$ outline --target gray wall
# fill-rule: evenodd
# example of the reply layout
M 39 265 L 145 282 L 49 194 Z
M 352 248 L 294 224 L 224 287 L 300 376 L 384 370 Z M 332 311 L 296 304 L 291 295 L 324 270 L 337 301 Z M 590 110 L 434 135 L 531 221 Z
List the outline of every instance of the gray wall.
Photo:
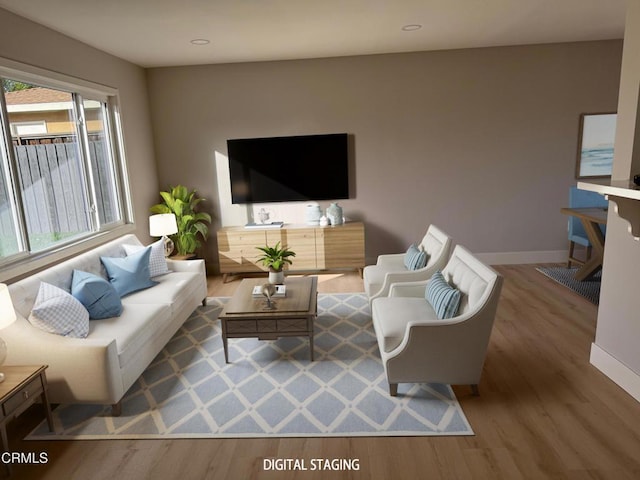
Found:
M 148 82 L 160 185 L 184 183 L 211 200 L 208 208 L 220 219 L 214 161 L 215 151 L 226 154 L 226 138 L 337 132 L 350 132 L 355 138 L 355 198 L 341 202 L 348 217 L 366 221 L 367 258 L 371 261 L 380 253 L 399 251 L 422 237 L 427 225 L 434 222 L 474 252 L 515 252 L 560 251 L 566 249 L 566 220 L 558 210 L 567 203 L 568 187 L 575 182 L 574 175 L 579 113 L 615 111 L 619 84 L 622 41 L 611 41 L 535 46 L 495 48 L 294 61 L 149 69 Z M 207 244 L 207 259 L 216 262 L 215 237 Z M 322 164 L 311 167 L 321 175 Z
M 0 9 L 0 56 L 16 61 L 119 89 L 126 153 L 134 206 L 134 215 L 136 222 L 136 232 L 143 241 L 149 239 L 148 230 L 149 207 L 159 199 L 156 165 L 154 156 L 145 71 L 140 67 L 88 46 L 33 22 Z

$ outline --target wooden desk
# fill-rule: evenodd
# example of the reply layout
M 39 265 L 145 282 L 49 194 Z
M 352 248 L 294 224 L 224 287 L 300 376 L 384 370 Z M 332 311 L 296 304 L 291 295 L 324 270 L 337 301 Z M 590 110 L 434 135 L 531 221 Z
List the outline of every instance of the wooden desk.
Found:
M 595 274 L 602 269 L 605 239 L 599 225 L 607 223 L 607 218 L 608 210 L 604 208 L 595 208 L 561 208 L 562 213 L 579 218 L 592 245 L 592 257 L 580 268 L 579 268 L 575 275 L 576 280 L 582 281 L 590 278 Z

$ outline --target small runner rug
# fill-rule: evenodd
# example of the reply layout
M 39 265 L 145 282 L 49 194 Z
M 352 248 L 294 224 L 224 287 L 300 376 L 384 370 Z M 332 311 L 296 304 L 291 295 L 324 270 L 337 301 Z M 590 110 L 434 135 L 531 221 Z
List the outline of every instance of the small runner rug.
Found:
M 318 300 L 319 315 L 315 323 L 315 362 L 309 361 L 309 343 L 307 338 L 289 337 L 271 341 L 252 339 L 229 339 L 230 364 L 225 364 L 218 316 L 228 298 L 209 298 L 205 307 L 198 308 L 157 357 L 123 399 L 121 417 L 111 417 L 109 407 L 82 405 L 61 405 L 53 411 L 57 433 L 50 433 L 44 421 L 26 438 L 30 440 L 281 437 L 474 435 L 472 430 L 450 386 L 441 384 L 400 384 L 396 398 L 390 396 L 372 325 L 368 302 L 365 294 L 320 294 Z
M 599 304 L 599 300 L 601 283 L 601 272 L 599 272 L 591 278 L 584 281 L 579 281 L 575 279 L 575 274 L 579 268 L 576 267 L 572 268 L 560 267 L 539 267 L 537 270 L 558 283 L 570 289 L 597 305 Z

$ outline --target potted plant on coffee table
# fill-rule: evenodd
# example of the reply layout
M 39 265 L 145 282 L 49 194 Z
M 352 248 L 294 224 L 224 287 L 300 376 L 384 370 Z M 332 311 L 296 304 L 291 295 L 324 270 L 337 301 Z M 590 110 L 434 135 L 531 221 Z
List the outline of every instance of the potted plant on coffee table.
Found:
M 284 274 L 283 269 L 286 264 L 292 264 L 292 260 L 288 257 L 295 257 L 296 254 L 285 246 L 280 247 L 280 242 L 278 242 L 272 247 L 267 245 L 263 247 L 255 247 L 263 253 L 263 255 L 257 259 L 264 264 L 263 265 L 269 269 L 269 282 L 273 284 L 280 284 L 284 283 Z
M 178 229 L 178 233 L 170 237 L 174 242 L 177 252 L 177 258 L 188 258 L 194 255 L 195 251 L 201 244 L 200 239 L 206 240 L 208 233 L 208 227 L 206 224 L 211 222 L 211 216 L 205 212 L 198 212 L 198 204 L 205 199 L 198 197 L 195 190 L 190 191 L 184 186 L 178 185 L 165 191 L 160 192 L 163 202 L 155 205 L 150 208 L 151 212 L 155 214 L 160 214 L 171 213 L 175 214 Z

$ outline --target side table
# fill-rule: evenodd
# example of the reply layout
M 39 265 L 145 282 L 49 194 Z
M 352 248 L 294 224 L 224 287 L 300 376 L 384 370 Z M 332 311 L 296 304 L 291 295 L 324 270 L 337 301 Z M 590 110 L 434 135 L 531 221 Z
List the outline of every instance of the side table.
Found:
M 44 407 L 50 431 L 54 431 L 53 419 L 47 393 L 48 388 L 45 371 L 48 365 L 38 366 L 1 366 L 0 370 L 5 374 L 5 379 L 0 385 L 0 436 L 2 444 L 2 451 L 8 451 L 9 449 L 6 427 L 7 423 L 21 414 L 40 398 Z M 10 474 L 10 466 L 6 463 L 7 470 Z

